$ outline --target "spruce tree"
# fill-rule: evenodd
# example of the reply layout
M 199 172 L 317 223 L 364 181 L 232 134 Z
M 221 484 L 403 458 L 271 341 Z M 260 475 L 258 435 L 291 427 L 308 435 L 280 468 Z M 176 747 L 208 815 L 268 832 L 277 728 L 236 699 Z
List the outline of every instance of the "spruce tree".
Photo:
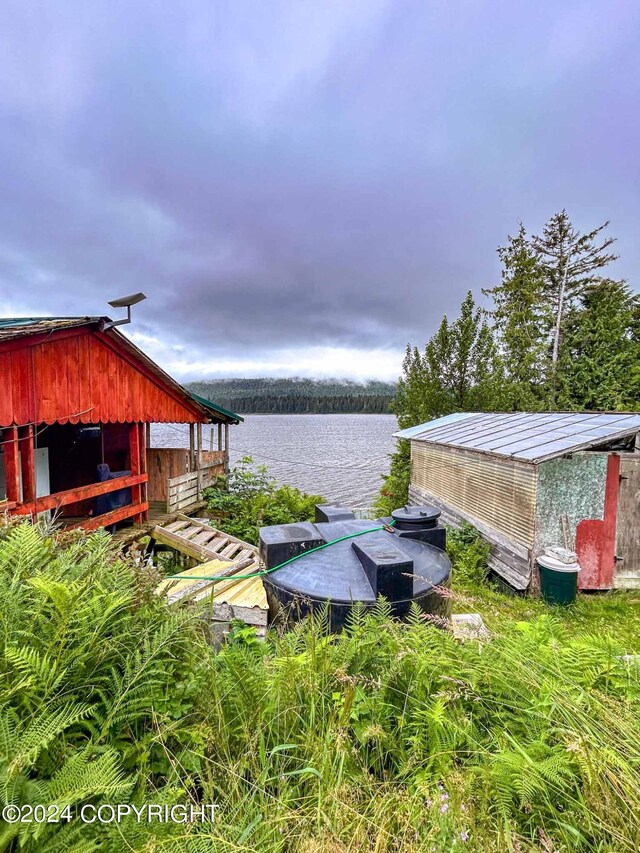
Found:
M 457 411 L 484 411 L 498 409 L 502 402 L 503 376 L 502 367 L 492 332 L 469 291 L 461 306 L 459 317 L 451 323 L 445 315 L 437 331 L 428 342 L 422 352 L 416 346 L 408 346 L 403 363 L 403 373 L 398 383 L 397 395 L 392 407 L 402 429 Z M 407 501 L 409 478 L 409 441 L 400 441 L 391 459 L 391 468 L 375 507 L 378 512 L 385 513 Z
M 493 298 L 494 307 L 489 313 L 494 322 L 504 364 L 505 376 L 505 407 L 515 411 L 534 411 L 544 407 L 545 383 L 549 368 L 548 334 L 552 324 L 552 316 L 545 297 L 545 278 L 539 257 L 532 247 L 522 222 L 515 237 L 508 236 L 507 246 L 498 247 L 497 252 L 503 266 L 500 285 L 482 291 Z
M 492 409 L 502 401 L 503 372 L 494 338 L 481 310 L 475 304 L 472 294 L 468 293 L 460 307 L 460 316 L 451 323 L 445 314 L 437 331 L 428 342 L 421 353 L 417 347 L 407 347 L 394 408 L 402 427 L 409 426 L 455 411 Z
M 609 226 L 609 220 L 586 234 L 581 234 L 572 224 L 565 209 L 551 217 L 544 227 L 542 236 L 533 236 L 531 244 L 538 256 L 544 274 L 546 299 L 553 313 L 554 323 L 551 335 L 551 365 L 556 365 L 559 358 L 564 319 L 567 313 L 573 309 L 587 287 L 603 280 L 598 272 L 618 257 L 608 250 L 615 238 L 601 236 L 603 231 Z
M 448 390 L 451 402 L 450 406 L 451 410 L 485 410 L 494 408 L 500 399 L 503 381 L 502 367 L 493 335 L 484 317 L 484 312 L 476 306 L 470 290 L 461 306 L 459 318 L 451 325 L 450 362 L 449 370 L 444 373 L 448 378 Z
M 640 405 L 640 300 L 625 283 L 606 280 L 587 287 L 581 297 L 579 305 L 566 315 L 563 344 L 558 373 L 558 401 L 561 407 L 594 410 L 636 410 Z

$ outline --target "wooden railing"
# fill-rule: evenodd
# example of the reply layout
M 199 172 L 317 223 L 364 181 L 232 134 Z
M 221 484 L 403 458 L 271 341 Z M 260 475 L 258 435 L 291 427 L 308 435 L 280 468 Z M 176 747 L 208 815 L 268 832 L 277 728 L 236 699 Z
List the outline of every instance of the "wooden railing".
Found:
M 33 515 L 50 510 L 57 510 L 64 506 L 82 501 L 123 489 L 142 485 L 148 481 L 148 474 L 136 474 L 116 478 L 43 496 L 31 502 L 16 505 L 11 511 L 13 515 Z M 88 530 L 111 524 L 124 519 L 139 515 L 148 509 L 148 501 L 138 501 L 131 504 L 91 518 L 73 525 L 71 527 L 82 527 Z
M 167 513 L 172 514 L 180 511 L 202 500 L 203 491 L 213 480 L 215 476 L 223 474 L 225 469 L 224 460 L 201 465 L 199 469 L 173 478 L 168 480 Z

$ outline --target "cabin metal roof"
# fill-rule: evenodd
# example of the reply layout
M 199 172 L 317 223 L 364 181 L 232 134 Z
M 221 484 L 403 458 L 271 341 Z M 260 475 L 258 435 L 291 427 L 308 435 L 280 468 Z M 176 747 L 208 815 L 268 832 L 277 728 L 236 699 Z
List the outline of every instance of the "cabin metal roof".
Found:
M 70 317 L 46 317 L 0 318 L 0 341 L 3 341 L 34 334 L 39 334 L 88 325 L 96 324 L 103 320 L 108 321 L 108 317 L 98 316 Z
M 196 402 L 214 413 L 223 415 L 238 422 L 243 422 L 244 418 L 237 414 L 214 403 L 208 399 L 196 394 L 188 389 L 185 389 Z
M 573 451 L 599 448 L 640 431 L 640 413 L 607 412 L 481 413 L 469 412 L 445 416 L 395 433 L 395 437 L 442 445 L 535 463 L 562 456 Z

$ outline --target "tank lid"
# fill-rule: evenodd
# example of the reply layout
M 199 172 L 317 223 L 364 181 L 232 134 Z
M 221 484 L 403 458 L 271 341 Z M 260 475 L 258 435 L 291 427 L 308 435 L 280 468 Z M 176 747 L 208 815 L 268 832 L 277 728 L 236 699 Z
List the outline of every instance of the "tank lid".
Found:
M 392 512 L 392 517 L 399 522 L 421 524 L 437 521 L 441 514 L 441 510 L 436 507 L 429 505 L 407 505 Z

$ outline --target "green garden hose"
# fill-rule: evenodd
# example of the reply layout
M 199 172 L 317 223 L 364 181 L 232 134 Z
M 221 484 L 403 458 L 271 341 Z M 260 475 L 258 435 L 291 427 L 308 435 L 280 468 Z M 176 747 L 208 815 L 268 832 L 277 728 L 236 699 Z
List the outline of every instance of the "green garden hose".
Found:
M 274 572 L 299 559 L 309 554 L 322 550 L 340 542 L 378 531 L 387 530 L 396 522 L 392 521 L 387 525 L 383 525 L 343 536 L 301 553 L 271 568 L 261 571 L 248 574 L 236 574 L 225 576 L 209 576 L 181 575 L 167 576 L 166 580 L 172 579 L 186 581 L 221 581 L 247 579 L 259 577 Z

